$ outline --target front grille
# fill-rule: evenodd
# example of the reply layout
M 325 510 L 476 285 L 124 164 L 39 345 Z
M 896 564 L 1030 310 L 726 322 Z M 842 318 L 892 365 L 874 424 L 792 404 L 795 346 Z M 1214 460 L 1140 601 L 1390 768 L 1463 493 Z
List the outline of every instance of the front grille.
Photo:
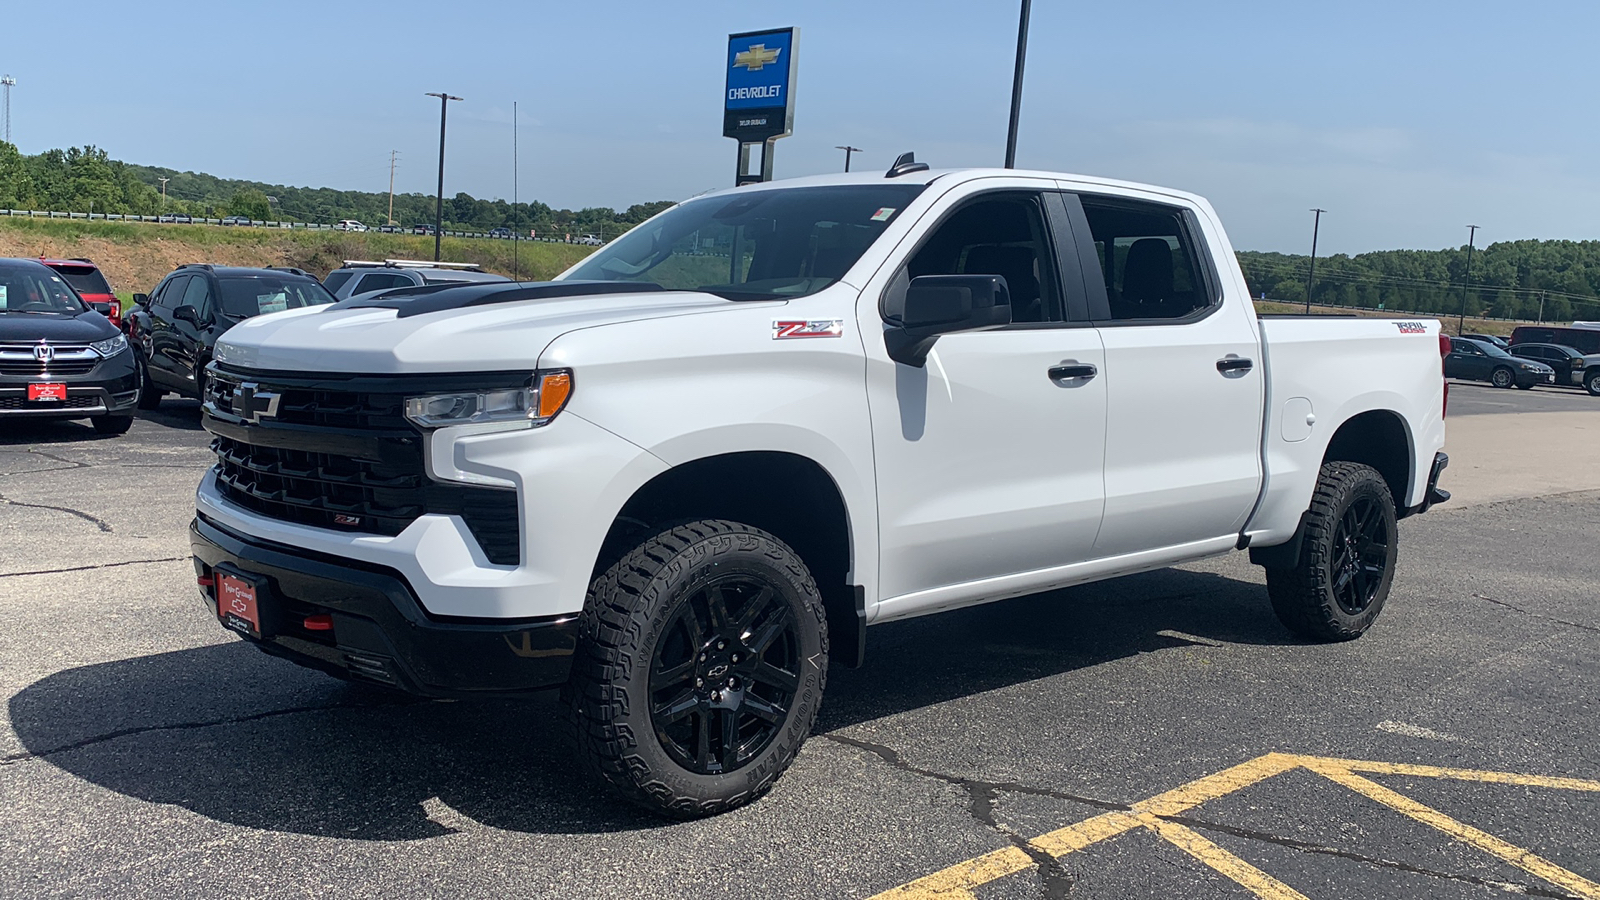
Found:
M 93 408 L 101 406 L 101 397 L 95 394 L 81 395 L 69 395 L 65 402 L 51 401 L 28 401 L 25 394 L 10 396 L 0 396 L 0 410 L 39 410 L 84 409 Z
M 396 536 L 422 514 L 460 515 L 492 564 L 513 565 L 520 561 L 520 534 L 515 490 L 436 482 L 426 475 L 421 436 L 403 417 L 404 391 L 339 390 L 325 380 L 284 377 L 249 379 L 213 367 L 205 387 L 206 427 L 213 432 L 219 493 L 234 503 L 271 518 L 324 528 Z M 265 413 L 264 395 L 277 395 L 275 413 Z
M 19 342 L 0 343 L 0 374 L 49 377 L 87 374 L 97 365 L 101 357 L 85 343 L 63 344 L 40 341 L 35 343 Z M 52 358 L 48 361 L 40 360 L 35 352 L 41 346 L 48 347 Z
M 87 360 L 53 361 L 47 367 L 34 360 L 22 360 L 0 359 L 0 374 L 13 375 L 29 375 L 42 377 L 80 375 L 90 373 L 98 362 L 98 358 Z

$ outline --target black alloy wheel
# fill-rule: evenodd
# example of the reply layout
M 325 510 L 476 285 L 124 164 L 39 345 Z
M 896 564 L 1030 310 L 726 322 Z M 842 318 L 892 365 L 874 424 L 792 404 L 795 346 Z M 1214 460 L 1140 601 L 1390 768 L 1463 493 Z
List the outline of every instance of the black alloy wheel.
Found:
M 137 354 L 135 363 L 138 379 L 138 391 L 137 408 L 141 410 L 152 410 L 158 408 L 164 392 L 155 386 L 150 379 L 147 366 L 142 354 Z
M 737 808 L 765 794 L 792 762 L 815 722 L 826 684 L 828 644 L 826 615 L 820 592 L 804 560 L 776 536 L 737 521 L 702 519 L 644 534 L 592 581 L 579 625 L 572 670 L 564 695 L 578 748 L 590 769 L 628 800 L 674 819 L 706 816 Z
M 1490 381 L 1495 387 L 1504 389 L 1512 387 L 1515 383 L 1515 376 L 1511 369 L 1504 367 L 1500 367 L 1493 370 Z
M 741 768 L 770 744 L 785 721 L 799 683 L 800 664 L 798 627 L 790 604 L 763 580 L 737 574 L 719 577 L 701 585 L 681 603 L 654 651 L 649 682 L 652 721 L 657 738 L 672 760 L 689 771 L 704 775 L 726 774 Z
M 1334 554 L 1332 592 L 1335 600 L 1344 612 L 1353 617 L 1369 609 L 1383 581 L 1389 553 L 1388 528 L 1379 500 L 1371 496 L 1359 496 L 1349 505 L 1335 527 L 1332 544 Z

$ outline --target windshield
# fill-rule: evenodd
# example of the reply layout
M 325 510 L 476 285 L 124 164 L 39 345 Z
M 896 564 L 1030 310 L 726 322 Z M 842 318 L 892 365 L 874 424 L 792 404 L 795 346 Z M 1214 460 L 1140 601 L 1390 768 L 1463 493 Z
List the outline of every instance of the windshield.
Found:
M 893 220 L 924 188 L 919 183 L 770 189 L 688 201 L 624 235 L 590 257 L 566 277 L 571 279 L 653 283 L 669 290 L 703 291 L 734 300 L 786 299 L 815 293 L 839 280 Z
M 319 283 L 300 278 L 261 276 L 257 277 L 223 277 L 219 279 L 221 292 L 221 312 L 234 318 L 245 318 L 292 309 L 333 303 L 335 298 Z
M 87 311 L 86 307 L 59 274 L 43 266 L 0 266 L 0 313 L 34 313 L 78 315 Z
M 96 268 L 81 266 L 62 266 L 55 269 L 67 282 L 76 291 L 81 294 L 112 294 L 109 284 Z

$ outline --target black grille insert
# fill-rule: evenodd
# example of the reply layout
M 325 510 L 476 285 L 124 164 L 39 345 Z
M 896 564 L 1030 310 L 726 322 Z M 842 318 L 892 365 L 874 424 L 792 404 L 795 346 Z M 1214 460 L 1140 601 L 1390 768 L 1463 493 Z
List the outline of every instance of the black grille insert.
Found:
M 404 392 L 339 390 L 320 379 L 250 378 L 213 369 L 205 387 L 206 427 L 212 432 L 219 492 L 229 500 L 254 512 L 281 520 L 337 530 L 396 535 L 425 513 L 461 516 L 491 563 L 510 566 L 520 562 L 520 533 L 515 490 L 436 482 L 426 475 L 421 435 L 403 419 Z M 233 398 L 246 383 L 258 397 L 245 405 L 261 412 L 260 393 L 277 394 L 276 413 L 252 422 L 234 414 Z

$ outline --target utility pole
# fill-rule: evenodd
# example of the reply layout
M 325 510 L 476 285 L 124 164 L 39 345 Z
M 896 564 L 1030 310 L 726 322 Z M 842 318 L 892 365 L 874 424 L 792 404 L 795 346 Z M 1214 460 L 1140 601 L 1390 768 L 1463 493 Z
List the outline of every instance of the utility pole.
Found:
M 17 84 L 16 79 L 8 74 L 0 76 L 0 86 L 3 90 L 4 97 L 3 104 L 4 138 L 7 143 L 11 142 L 11 120 L 10 116 L 11 100 L 11 88 Z
M 427 96 L 438 97 L 441 101 L 441 118 L 438 185 L 436 200 L 435 241 L 435 252 L 434 261 L 438 262 L 441 258 L 442 224 L 442 199 L 444 172 L 446 111 L 448 102 L 452 100 L 461 101 L 463 98 L 453 96 L 443 92 L 426 92 Z
M 834 149 L 840 149 L 845 151 L 845 161 L 844 172 L 848 173 L 850 170 L 851 155 L 855 152 L 862 152 L 861 148 L 857 148 L 847 145 L 839 145 Z
M 394 224 L 393 211 L 394 187 L 394 176 L 398 152 L 397 150 L 391 150 L 390 176 L 389 183 L 389 200 L 387 222 L 390 226 Z
M 1475 239 L 1475 233 L 1479 226 L 1473 225 L 1468 225 L 1469 231 L 1469 247 L 1466 262 L 1466 268 L 1464 278 L 1460 314 L 1458 320 L 1458 335 L 1464 332 L 1464 320 L 1466 309 L 1471 270 L 1471 262 Z
M 514 100 L 513 105 L 513 202 L 511 210 L 513 221 L 512 233 L 513 245 L 514 281 L 520 281 L 520 261 L 519 256 L 520 236 L 520 216 L 518 212 L 518 190 L 519 160 L 517 136 L 518 132 L 518 103 Z
M 1542 324 L 1544 307 L 1547 290 L 1541 290 L 1540 293 L 1539 309 L 1537 322 Z
M 1327 210 L 1315 208 L 1311 210 L 1315 213 L 1313 238 L 1307 284 L 1307 297 L 1305 311 L 1308 316 L 1311 312 L 1312 298 L 1312 291 L 1314 280 L 1314 273 L 1318 236 L 1320 224 L 1320 215 Z
M 1026 46 L 1029 28 L 1031 0 L 1022 0 L 1021 5 L 1008 134 L 1005 157 L 1005 168 L 1014 168 L 1016 146 L 1018 133 L 1025 62 Z
M 167 182 L 171 179 L 168 177 L 158 177 L 158 179 L 161 183 L 162 207 L 165 207 L 167 195 Z

